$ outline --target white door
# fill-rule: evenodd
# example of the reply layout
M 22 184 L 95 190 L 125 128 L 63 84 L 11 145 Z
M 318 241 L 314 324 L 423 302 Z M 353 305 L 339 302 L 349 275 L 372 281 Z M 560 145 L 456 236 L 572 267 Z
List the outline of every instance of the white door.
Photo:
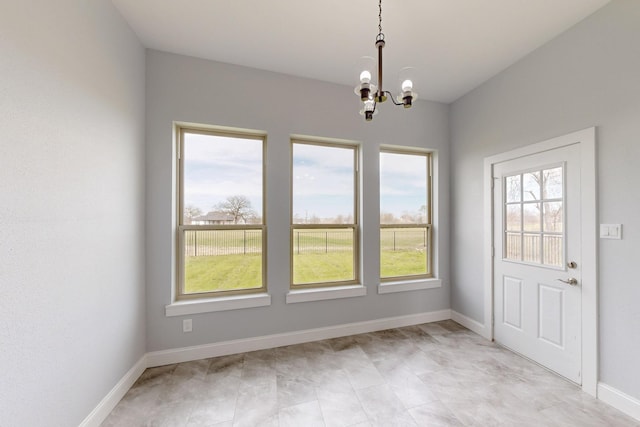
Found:
M 574 144 L 494 164 L 494 195 L 494 281 L 494 337 L 498 343 L 537 362 L 576 383 L 581 385 L 581 319 L 580 176 L 580 145 Z

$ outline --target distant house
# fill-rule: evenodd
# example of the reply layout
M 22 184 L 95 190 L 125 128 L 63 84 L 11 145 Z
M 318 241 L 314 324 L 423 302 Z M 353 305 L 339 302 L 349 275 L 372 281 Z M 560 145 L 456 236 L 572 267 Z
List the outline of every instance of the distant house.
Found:
M 216 225 L 233 224 L 234 220 L 233 216 L 223 212 L 208 212 L 207 214 L 195 217 L 191 219 L 191 224 L 196 225 Z

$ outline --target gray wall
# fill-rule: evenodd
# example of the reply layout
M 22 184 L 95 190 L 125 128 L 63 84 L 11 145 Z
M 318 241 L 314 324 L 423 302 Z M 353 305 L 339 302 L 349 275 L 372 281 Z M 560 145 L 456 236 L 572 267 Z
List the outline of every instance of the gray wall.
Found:
M 640 282 L 636 270 L 640 254 L 640 192 L 636 187 L 640 180 L 640 4 L 637 0 L 614 0 L 610 4 L 454 103 L 451 108 L 452 171 L 452 278 L 451 301 L 453 310 L 483 322 L 483 221 L 482 213 L 483 193 L 482 182 L 484 157 L 588 127 L 597 126 L 598 161 L 599 223 L 624 223 L 624 240 L 603 240 L 599 242 L 600 380 L 636 398 L 640 398 Z
M 79 424 L 145 352 L 144 257 L 144 49 L 109 1 L 59 0 L 0 1 L 0 252 L 0 426 L 73 426 Z
M 352 88 L 150 50 L 147 54 L 147 348 L 151 351 L 230 340 L 431 311 L 449 308 L 448 221 L 448 107 L 442 104 L 419 101 L 410 111 L 385 103 L 372 123 L 365 123 L 358 114 L 359 102 Z M 267 282 L 272 298 L 272 306 L 179 317 L 165 317 L 164 306 L 170 303 L 174 263 L 171 252 L 173 244 L 173 176 L 172 121 L 183 121 L 267 131 L 267 184 L 268 271 Z M 364 282 L 368 289 L 368 296 L 328 301 L 286 304 L 285 299 L 289 284 L 289 140 L 291 133 L 362 141 L 362 211 Z M 438 269 L 444 283 L 443 288 L 377 296 L 378 264 L 378 152 L 380 144 L 393 144 L 437 149 L 441 166 L 438 238 L 441 253 Z M 193 318 L 193 333 L 182 334 L 183 317 Z

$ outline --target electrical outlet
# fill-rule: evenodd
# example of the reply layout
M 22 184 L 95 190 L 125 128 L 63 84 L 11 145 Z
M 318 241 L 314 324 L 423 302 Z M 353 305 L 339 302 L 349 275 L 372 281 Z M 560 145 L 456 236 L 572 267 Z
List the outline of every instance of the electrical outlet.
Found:
M 183 322 L 183 332 L 192 332 L 192 319 L 184 319 Z

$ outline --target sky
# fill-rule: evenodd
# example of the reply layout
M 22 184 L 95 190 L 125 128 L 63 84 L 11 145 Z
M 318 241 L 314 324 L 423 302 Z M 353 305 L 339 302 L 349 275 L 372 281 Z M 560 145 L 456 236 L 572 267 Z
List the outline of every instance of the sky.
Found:
M 198 208 L 204 213 L 214 210 L 215 205 L 226 200 L 228 196 L 241 195 L 246 196 L 251 202 L 253 210 L 262 215 L 262 171 L 263 159 L 262 140 L 195 134 L 186 134 L 184 144 L 184 207 L 193 206 Z
M 339 215 L 348 216 L 354 216 L 354 195 L 355 183 L 354 179 L 355 157 L 355 147 L 345 147 L 325 146 L 295 143 L 293 147 L 293 217 L 304 218 L 315 216 L 322 218 L 333 218 Z
M 195 206 L 204 213 L 214 210 L 216 205 L 230 196 L 245 195 L 251 202 L 253 210 L 260 215 L 262 211 L 262 169 L 263 161 L 262 140 L 197 134 L 186 134 L 184 144 L 184 206 Z M 341 147 L 295 143 L 293 147 L 293 214 L 299 218 L 331 218 L 341 215 L 353 215 L 354 203 L 354 165 L 355 147 Z M 381 211 L 399 216 L 406 212 L 416 215 L 427 200 L 427 176 L 425 156 L 382 152 L 380 157 Z
M 399 218 L 405 211 L 411 214 L 417 214 L 421 206 L 425 206 L 427 202 L 427 163 L 425 155 L 403 154 L 382 152 L 380 158 L 380 213 L 392 213 Z

